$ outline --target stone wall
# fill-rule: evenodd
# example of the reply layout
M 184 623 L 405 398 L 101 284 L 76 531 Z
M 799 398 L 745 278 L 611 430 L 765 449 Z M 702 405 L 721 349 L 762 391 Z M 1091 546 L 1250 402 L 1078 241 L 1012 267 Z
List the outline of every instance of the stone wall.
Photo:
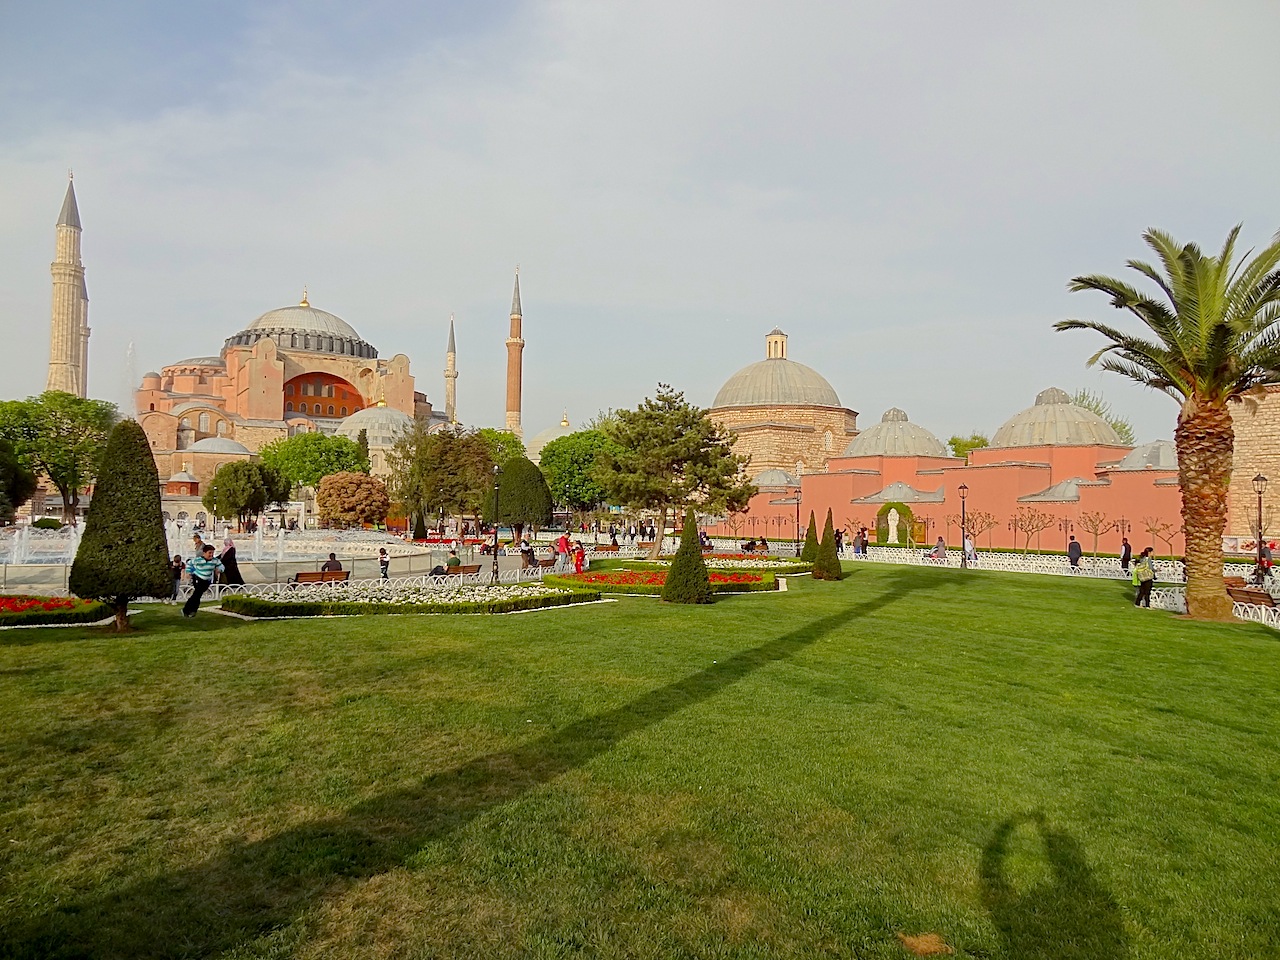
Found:
M 748 474 L 754 476 L 767 469 L 781 469 L 796 475 L 824 471 L 829 458 L 840 456 L 851 439 L 857 434 L 856 413 L 848 408 L 786 405 L 781 406 L 720 407 L 710 410 L 711 418 L 738 435 L 734 453 L 751 456 Z
M 1229 514 L 1226 534 L 1236 536 L 1252 536 L 1257 522 L 1257 497 L 1251 480 L 1259 474 L 1267 477 L 1269 482 L 1263 498 L 1263 516 L 1265 532 L 1270 538 L 1280 534 L 1280 387 L 1268 388 L 1265 398 L 1252 410 L 1248 404 L 1230 404 L 1235 436 L 1232 481 L 1228 497 Z

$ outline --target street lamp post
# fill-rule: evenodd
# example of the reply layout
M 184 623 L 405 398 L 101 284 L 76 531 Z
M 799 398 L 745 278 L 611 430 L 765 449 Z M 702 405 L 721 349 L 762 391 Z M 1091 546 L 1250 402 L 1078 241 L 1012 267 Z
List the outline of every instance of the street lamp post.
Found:
M 801 553 L 800 536 L 800 511 L 801 497 L 798 491 L 795 500 L 795 555 L 798 559 Z
M 961 501 L 961 569 L 967 569 L 968 565 L 968 561 L 966 513 L 966 502 L 968 489 L 966 485 L 962 483 L 958 488 L 959 497 Z
M 499 544 L 499 484 L 500 466 L 496 463 L 493 468 L 494 480 L 494 531 L 492 573 L 492 583 L 497 585 L 499 578 L 499 562 L 498 558 Z
M 1253 478 L 1253 486 L 1258 498 L 1257 523 L 1257 560 L 1256 581 L 1259 586 L 1263 585 L 1265 574 L 1263 563 L 1264 538 L 1262 509 L 1263 505 L 1263 498 L 1268 482 L 1268 478 L 1260 474 Z
M 1059 528 L 1064 534 L 1064 549 L 1069 548 L 1068 539 L 1068 535 L 1073 529 L 1073 525 L 1071 521 L 1065 518 L 1058 523 Z

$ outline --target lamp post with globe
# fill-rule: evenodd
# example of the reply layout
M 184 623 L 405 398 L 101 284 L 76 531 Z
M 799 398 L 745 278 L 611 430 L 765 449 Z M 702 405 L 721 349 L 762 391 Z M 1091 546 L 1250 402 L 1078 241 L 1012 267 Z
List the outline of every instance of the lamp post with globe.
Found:
M 967 485 L 961 483 L 958 488 L 958 492 L 961 502 L 961 569 L 968 569 L 968 554 L 966 514 L 966 502 L 968 489 Z
M 1258 499 L 1256 532 L 1257 536 L 1257 560 L 1256 581 L 1259 586 L 1263 585 L 1266 572 L 1264 565 L 1264 550 L 1265 546 L 1263 524 L 1263 496 L 1268 484 L 1268 478 L 1260 474 L 1253 478 L 1253 487 Z

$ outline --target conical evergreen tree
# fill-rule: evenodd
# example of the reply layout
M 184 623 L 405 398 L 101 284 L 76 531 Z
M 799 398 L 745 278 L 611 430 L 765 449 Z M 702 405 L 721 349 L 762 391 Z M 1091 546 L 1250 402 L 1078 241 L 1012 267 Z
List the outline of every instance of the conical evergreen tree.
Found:
M 128 631 L 127 604 L 140 597 L 168 598 L 172 587 L 156 467 L 145 432 L 135 420 L 124 420 L 114 428 L 108 440 L 86 522 L 83 538 L 70 572 L 69 589 L 81 598 L 102 600 L 114 609 L 117 631 Z
M 669 568 L 662 594 L 662 600 L 677 603 L 708 603 L 713 600 L 708 573 L 697 534 L 696 516 L 691 508 L 687 513 L 678 549 Z
M 413 523 L 412 540 L 419 541 L 425 540 L 427 535 L 423 516 L 420 512 L 413 516 Z
M 821 542 L 818 548 L 812 574 L 815 580 L 840 580 L 844 576 L 836 548 L 832 513 L 829 508 L 827 515 Z
M 799 559 L 805 563 L 813 563 L 817 558 L 819 546 L 815 514 L 811 511 L 804 543 Z

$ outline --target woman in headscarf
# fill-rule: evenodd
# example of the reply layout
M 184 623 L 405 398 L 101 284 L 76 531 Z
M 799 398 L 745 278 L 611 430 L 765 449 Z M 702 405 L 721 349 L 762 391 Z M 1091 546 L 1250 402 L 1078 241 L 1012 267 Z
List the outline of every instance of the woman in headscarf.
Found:
M 223 576 L 223 583 L 237 585 L 243 585 L 245 582 L 238 568 L 238 563 L 236 557 L 236 550 L 232 538 L 226 537 L 223 543 L 223 549 L 220 555 L 220 559 L 225 569 Z

